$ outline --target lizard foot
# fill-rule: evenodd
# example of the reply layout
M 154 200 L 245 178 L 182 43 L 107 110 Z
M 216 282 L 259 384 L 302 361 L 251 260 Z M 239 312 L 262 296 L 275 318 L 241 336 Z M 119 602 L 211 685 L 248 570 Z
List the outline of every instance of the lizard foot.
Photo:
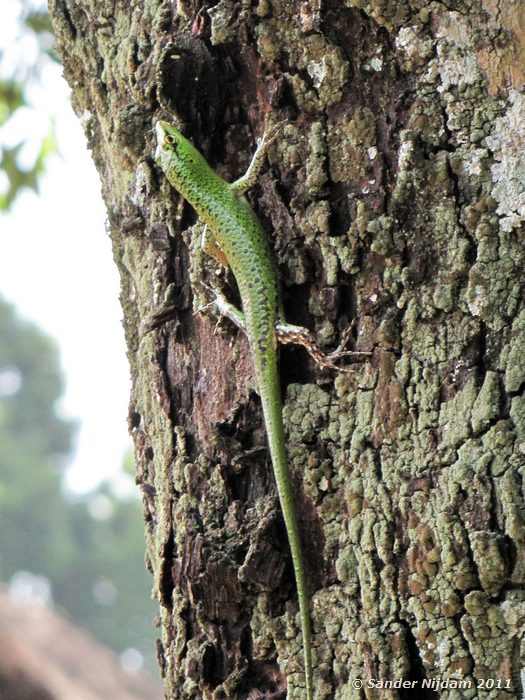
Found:
M 334 369 L 341 372 L 351 372 L 351 368 L 338 366 L 336 363 L 340 358 L 344 357 L 348 358 L 351 362 L 363 361 L 371 356 L 372 352 L 363 352 L 349 351 L 344 349 L 352 331 L 352 325 L 345 331 L 338 347 L 330 353 L 324 353 L 321 349 L 309 330 L 303 327 L 290 324 L 279 323 L 276 328 L 276 332 L 278 341 L 283 344 L 297 344 L 302 345 L 316 362 L 322 367 Z

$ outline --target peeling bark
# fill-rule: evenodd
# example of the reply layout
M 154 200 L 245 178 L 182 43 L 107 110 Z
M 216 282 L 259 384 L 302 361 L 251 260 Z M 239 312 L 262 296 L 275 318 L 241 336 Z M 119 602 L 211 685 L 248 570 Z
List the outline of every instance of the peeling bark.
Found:
M 305 2 L 222 0 L 212 8 L 195 2 L 50 0 L 50 8 L 65 72 L 101 178 L 122 285 L 122 301 L 133 383 L 130 418 L 144 500 L 149 564 L 161 613 L 159 656 L 168 698 L 303 698 L 304 689 L 296 598 L 286 538 L 278 506 L 246 339 L 225 322 L 216 333 L 213 312 L 193 313 L 208 300 L 199 280 L 216 284 L 215 266 L 198 251 L 200 229 L 191 210 L 172 192 L 154 163 L 153 123 L 160 117 L 179 118 L 190 138 L 225 177 L 235 179 L 246 166 L 268 114 L 287 123 L 267 170 L 251 197 L 275 249 L 288 321 L 307 324 L 327 346 L 355 319 L 355 348 L 374 352 L 372 361 L 347 375 L 315 369 L 301 349 L 283 349 L 281 366 L 289 449 L 312 590 L 316 698 L 403 698 L 408 691 L 385 683 L 404 680 L 424 698 L 520 698 L 525 614 L 524 500 L 525 439 L 524 170 L 523 22 L 517 2 L 340 0 Z M 155 332 L 144 332 L 150 313 L 164 307 L 176 309 Z M 232 275 L 221 273 L 220 283 L 236 298 Z

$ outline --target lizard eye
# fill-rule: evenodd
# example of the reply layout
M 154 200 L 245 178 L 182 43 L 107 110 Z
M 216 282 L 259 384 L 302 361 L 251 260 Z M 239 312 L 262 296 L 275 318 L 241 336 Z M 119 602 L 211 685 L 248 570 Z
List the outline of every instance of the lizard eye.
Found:
M 166 134 L 165 136 L 165 140 L 168 144 L 172 144 L 171 145 L 175 143 L 175 137 L 170 134 Z

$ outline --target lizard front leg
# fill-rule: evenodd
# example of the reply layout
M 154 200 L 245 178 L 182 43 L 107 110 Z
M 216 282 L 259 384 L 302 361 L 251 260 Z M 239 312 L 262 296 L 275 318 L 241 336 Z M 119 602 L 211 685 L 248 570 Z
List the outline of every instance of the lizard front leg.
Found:
M 230 266 L 226 256 L 207 225 L 205 225 L 203 230 L 201 242 L 201 247 L 204 252 L 214 258 L 218 263 L 227 268 Z
M 264 159 L 270 146 L 276 139 L 282 127 L 282 121 L 264 132 L 262 139 L 253 156 L 245 174 L 234 182 L 230 184 L 231 189 L 239 196 L 245 193 L 251 187 L 255 184 L 264 164 Z

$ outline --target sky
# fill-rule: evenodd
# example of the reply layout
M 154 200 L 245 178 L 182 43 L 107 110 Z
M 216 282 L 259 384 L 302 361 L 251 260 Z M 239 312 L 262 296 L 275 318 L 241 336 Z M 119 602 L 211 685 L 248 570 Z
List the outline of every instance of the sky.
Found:
M 55 119 L 59 154 L 50 159 L 38 195 L 25 190 L 9 214 L 0 216 L 0 296 L 13 303 L 22 318 L 33 322 L 57 342 L 66 386 L 65 394 L 57 408 L 58 415 L 79 421 L 74 455 L 66 477 L 66 488 L 76 493 L 85 492 L 119 472 L 124 456 L 132 445 L 127 431 L 127 410 L 130 386 L 119 300 L 119 280 L 106 227 L 106 215 L 100 192 L 100 183 L 80 125 L 69 104 L 69 91 L 58 65 L 46 64 L 40 83 L 30 90 L 32 109 L 20 110 L 12 124 L 0 132 L 0 139 L 9 145 L 28 138 L 28 145 L 20 157 L 31 159 L 41 134 L 47 130 L 50 116 Z M 29 60 L 36 50 L 29 36 L 13 43 L 20 4 L 18 0 L 2 0 L 2 20 L 0 24 L 0 45 L 4 70 L 12 61 Z

